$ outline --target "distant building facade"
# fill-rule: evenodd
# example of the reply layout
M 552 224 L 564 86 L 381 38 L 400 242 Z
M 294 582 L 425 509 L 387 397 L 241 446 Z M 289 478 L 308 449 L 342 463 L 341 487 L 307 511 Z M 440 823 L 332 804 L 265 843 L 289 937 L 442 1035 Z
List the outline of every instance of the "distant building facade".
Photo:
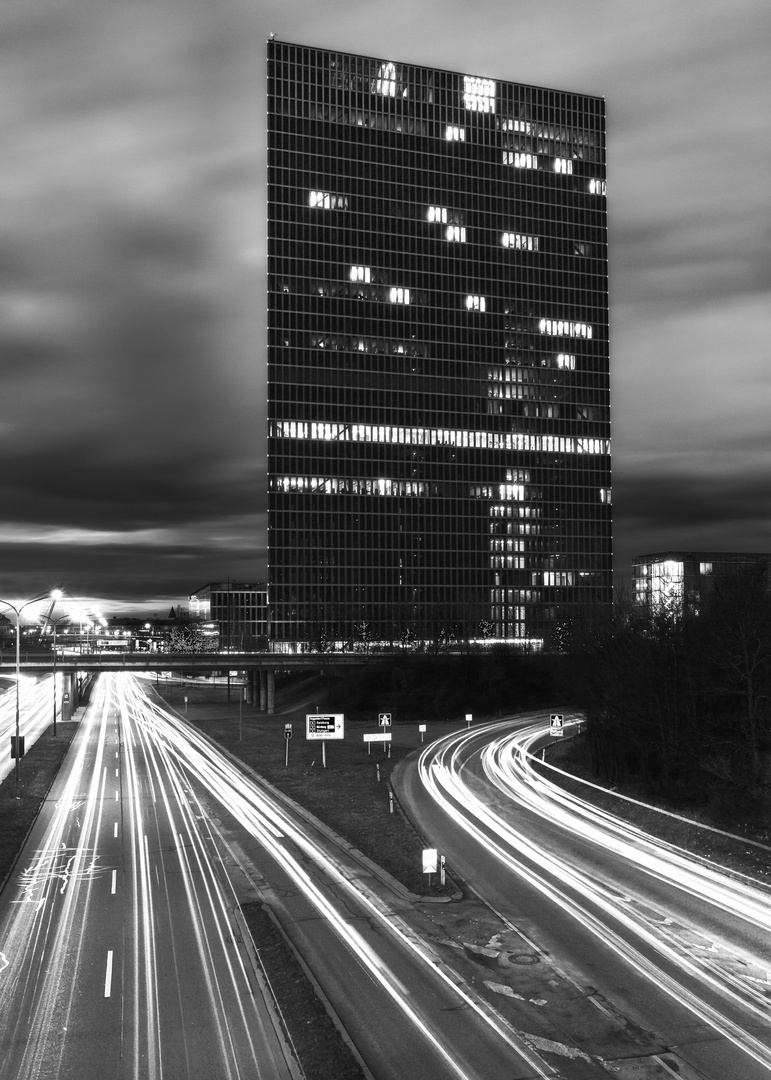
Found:
M 267 631 L 267 586 L 263 583 L 225 582 L 208 582 L 188 597 L 189 616 L 191 620 L 217 623 L 219 630 L 219 645 L 221 649 L 232 649 L 237 651 L 256 648 L 263 644 Z
M 632 561 L 634 599 L 638 606 L 648 617 L 664 609 L 677 614 L 697 614 L 714 581 L 759 564 L 771 567 L 771 554 L 716 551 L 672 551 L 635 556 Z
M 605 113 L 604 99 L 273 41 L 268 42 L 268 248 L 269 568 L 271 636 L 276 643 L 350 641 L 365 631 L 373 641 L 393 642 L 408 634 L 425 641 L 448 631 L 518 643 L 539 642 L 561 621 L 611 603 L 612 577 Z

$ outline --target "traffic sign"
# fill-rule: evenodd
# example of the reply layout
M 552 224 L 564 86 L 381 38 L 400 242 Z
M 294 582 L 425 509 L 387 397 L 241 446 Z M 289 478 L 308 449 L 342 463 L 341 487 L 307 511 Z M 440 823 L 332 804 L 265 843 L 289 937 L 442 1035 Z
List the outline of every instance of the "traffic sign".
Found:
M 384 713 L 379 713 L 378 722 L 381 727 L 391 726 L 391 713 Z
M 392 738 L 391 732 L 387 733 L 363 734 L 363 740 L 366 743 L 377 742 L 390 742 Z
M 559 713 L 552 713 L 550 716 L 550 736 L 563 736 L 564 732 L 564 715 Z
M 314 740 L 344 739 L 344 714 L 306 714 L 306 739 Z
M 292 736 L 292 723 L 286 723 L 284 730 L 284 735 L 285 739 L 290 739 Z
M 422 859 L 423 873 L 431 874 L 437 872 L 438 860 L 438 849 L 429 848 L 429 849 L 422 849 Z

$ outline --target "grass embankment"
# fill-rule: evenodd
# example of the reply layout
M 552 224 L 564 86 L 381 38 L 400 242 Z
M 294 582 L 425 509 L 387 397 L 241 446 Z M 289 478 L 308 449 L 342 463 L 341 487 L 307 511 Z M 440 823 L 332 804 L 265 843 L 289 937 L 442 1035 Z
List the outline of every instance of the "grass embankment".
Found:
M 454 890 L 449 883 L 443 890 L 434 879 L 430 886 L 422 871 L 422 840 L 395 802 L 390 812 L 389 781 L 394 767 L 422 744 L 417 722 L 392 725 L 389 757 L 382 743 L 372 743 L 369 753 L 363 739 L 364 733 L 380 734 L 377 722 L 346 721 L 344 740 L 329 740 L 325 744 L 305 740 L 306 715 L 314 706 L 270 717 L 256 713 L 250 706 L 240 708 L 234 691 L 229 705 L 223 687 L 209 686 L 199 687 L 162 684 L 158 687 L 164 699 L 188 720 L 321 820 L 399 881 L 407 889 L 419 895 L 446 895 Z M 430 723 L 425 740 L 465 726 L 462 719 L 454 723 Z M 292 737 L 287 742 L 284 733 L 286 723 L 292 723 Z
M 58 723 L 55 738 L 52 727 L 32 745 L 19 763 L 19 799 L 16 798 L 15 769 L 0 783 L 0 886 L 5 882 L 12 868 L 53 782 L 74 734 L 76 725 L 72 723 Z

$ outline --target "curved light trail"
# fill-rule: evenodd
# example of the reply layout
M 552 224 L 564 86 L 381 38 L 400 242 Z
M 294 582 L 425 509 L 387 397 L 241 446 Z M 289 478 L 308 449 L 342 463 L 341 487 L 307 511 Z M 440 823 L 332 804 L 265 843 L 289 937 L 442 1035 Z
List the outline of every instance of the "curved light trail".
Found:
M 554 1074 L 499 1014 L 438 961 L 437 955 L 367 884 L 299 826 L 283 804 L 266 789 L 256 786 L 231 759 L 193 728 L 148 699 L 134 675 L 120 676 L 116 688 L 122 707 L 139 725 L 170 771 L 174 762 L 183 785 L 193 778 L 204 785 L 277 862 L 401 1013 L 404 1020 L 427 1042 L 449 1076 L 467 1080 L 480 1075 L 475 1068 L 462 1064 L 462 1055 L 448 1041 L 446 1032 L 440 1034 L 417 999 L 351 923 L 349 899 L 336 903 L 313 880 L 300 861 L 303 855 L 310 859 L 342 892 L 365 910 L 367 916 L 416 961 L 432 979 L 437 979 L 457 1003 L 451 1007 L 468 1009 L 487 1030 L 488 1037 L 498 1040 L 527 1063 L 534 1076 L 547 1078 Z
M 762 886 L 654 838 L 553 785 L 534 769 L 534 748 L 549 732 L 547 715 L 512 730 L 510 719 L 452 735 L 425 748 L 418 762 L 422 781 L 435 800 L 508 868 L 589 929 L 619 956 L 766 1068 L 771 1070 L 771 937 L 771 893 Z M 506 812 L 508 806 L 527 809 L 557 828 L 559 839 L 549 846 L 537 842 L 521 827 L 521 815 Z M 671 889 L 671 907 L 662 905 L 662 882 Z M 615 874 L 620 861 L 631 870 L 620 883 Z M 490 797 L 491 785 L 504 799 Z

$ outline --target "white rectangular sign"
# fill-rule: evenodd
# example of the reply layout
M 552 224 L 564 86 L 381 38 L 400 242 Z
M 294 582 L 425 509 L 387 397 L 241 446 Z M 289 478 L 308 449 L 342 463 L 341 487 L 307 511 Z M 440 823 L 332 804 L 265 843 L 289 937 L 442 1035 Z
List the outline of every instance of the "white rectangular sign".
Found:
M 564 714 L 550 714 L 550 736 L 562 736 L 564 733 L 563 724 L 564 726 Z
M 370 742 L 390 742 L 392 737 L 390 732 L 388 733 L 366 734 L 363 735 L 363 739 L 365 743 Z
M 422 851 L 422 859 L 423 873 L 436 873 L 438 864 L 438 849 L 429 848 Z
M 314 740 L 344 739 L 344 714 L 306 714 L 306 739 Z

